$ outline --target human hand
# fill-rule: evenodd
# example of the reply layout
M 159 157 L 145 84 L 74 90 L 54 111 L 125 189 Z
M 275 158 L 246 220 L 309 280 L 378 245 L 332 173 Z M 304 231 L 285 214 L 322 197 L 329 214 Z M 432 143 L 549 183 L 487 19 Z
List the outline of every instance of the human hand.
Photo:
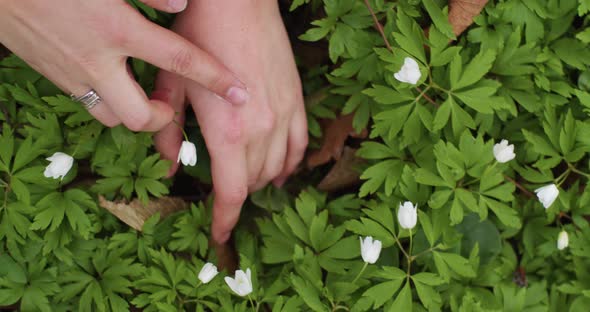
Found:
M 241 207 L 249 192 L 260 189 L 272 180 L 279 187 L 294 170 L 302 158 L 307 145 L 307 126 L 300 81 L 289 42 L 278 9 L 277 1 L 244 1 L 221 0 L 217 1 L 192 1 L 185 12 L 178 16 L 174 28 L 179 33 L 225 63 L 248 87 L 250 99 L 245 105 L 237 107 L 229 105 L 198 85 L 167 72 L 161 72 L 152 96 L 171 104 L 176 111 L 184 112 L 184 99 L 188 97 L 199 122 L 211 159 L 212 174 L 215 197 L 213 211 L 212 237 L 219 243 L 226 242 L 238 219 Z M 175 125 L 170 125 L 157 134 L 155 138 L 157 148 L 165 158 L 175 161 L 182 141 L 181 130 Z M 184 114 L 177 116 L 179 124 L 183 122 Z M 171 174 L 178 168 L 176 163 Z
M 37 0 L 0 0 L 0 42 L 66 92 L 80 96 L 94 88 L 104 102 L 89 110 L 93 116 L 107 126 L 114 126 L 122 123 L 134 131 L 156 131 L 172 121 L 174 112 L 168 105 L 156 100 L 150 101 L 125 67 L 128 56 L 142 59 L 159 67 L 186 77 L 236 104 L 241 104 L 248 98 L 243 84 L 219 62 L 180 36 L 146 20 L 123 0 L 84 1 L 68 0 L 55 1 Z M 186 5 L 186 0 L 142 0 L 155 8 L 170 12 L 182 11 Z

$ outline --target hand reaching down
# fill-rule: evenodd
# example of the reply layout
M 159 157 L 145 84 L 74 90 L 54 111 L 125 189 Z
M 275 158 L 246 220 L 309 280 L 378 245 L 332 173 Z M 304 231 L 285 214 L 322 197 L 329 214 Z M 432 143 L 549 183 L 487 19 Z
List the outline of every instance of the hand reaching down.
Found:
M 0 0 L 0 42 L 66 92 L 80 97 L 95 89 L 95 96 L 102 98 L 101 104 L 87 106 L 91 114 L 105 125 L 112 126 L 122 123 L 132 130 L 157 131 L 172 121 L 174 112 L 169 106 L 159 101 L 150 101 L 134 79 L 127 73 L 126 62 L 129 57 L 137 57 L 162 68 L 181 75 L 209 89 L 230 101 L 239 103 L 245 92 L 238 92 L 245 87 L 221 63 L 180 36 L 147 20 L 123 0 L 82 1 L 74 0 L 49 1 L 45 0 Z M 142 0 L 147 4 L 164 11 L 175 12 L 183 10 L 187 0 Z
M 184 112 L 185 97 L 191 104 L 202 131 L 211 159 L 214 199 L 212 234 L 215 241 L 222 243 L 227 241 L 238 219 L 241 207 L 249 193 L 259 189 L 272 181 L 279 187 L 294 170 L 303 157 L 307 144 L 307 126 L 300 81 L 289 42 L 278 8 L 277 1 L 221 1 L 192 1 L 186 11 L 178 16 L 174 28 L 178 33 L 224 63 L 248 88 L 249 99 L 245 105 L 233 106 L 199 85 L 168 72 L 161 72 L 156 84 L 156 90 L 152 97 L 170 103 L 176 112 Z M 165 158 L 176 161 L 183 135 L 177 125 L 171 124 L 156 135 L 156 146 Z M 181 113 L 177 118 L 181 124 L 185 119 Z

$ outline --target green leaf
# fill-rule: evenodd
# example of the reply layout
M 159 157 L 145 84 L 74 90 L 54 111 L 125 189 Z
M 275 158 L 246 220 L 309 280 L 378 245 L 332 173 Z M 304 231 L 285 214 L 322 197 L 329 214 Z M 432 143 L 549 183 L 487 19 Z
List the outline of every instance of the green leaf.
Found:
M 393 297 L 400 287 L 404 280 L 403 278 L 381 283 L 371 287 L 363 293 L 363 297 L 370 297 L 373 303 L 373 309 L 377 309 L 380 307 Z
M 451 253 L 441 252 L 434 251 L 433 253 L 435 257 L 440 256 L 443 261 L 456 273 L 464 277 L 472 278 L 476 276 L 476 273 L 472 267 L 468 260 L 459 255 Z
M 480 202 L 483 201 L 489 209 L 491 209 L 503 224 L 507 225 L 506 226 L 518 229 L 522 226 L 520 218 L 518 217 L 518 213 L 512 208 L 500 202 L 490 198 L 484 196 L 480 196 Z
M 442 299 L 438 291 L 437 291 L 431 286 L 414 280 L 414 283 L 418 296 L 426 309 L 430 311 L 440 310 L 442 303 Z
M 292 273 L 290 276 L 290 280 L 295 290 L 304 301 L 308 307 L 317 312 L 324 312 L 329 311 L 327 307 L 321 302 L 319 298 L 319 294 L 315 288 L 311 286 L 309 282 L 296 275 Z
M 493 112 L 492 105 L 491 101 L 494 100 L 490 97 L 496 93 L 497 87 L 489 86 L 483 87 L 478 87 L 453 93 L 454 95 L 467 105 L 473 109 L 481 113 L 488 114 L 492 114 Z
M 385 193 L 389 195 L 397 185 L 399 181 L 404 165 L 402 161 L 395 159 L 390 159 L 388 160 L 382 161 L 366 169 L 361 176 L 361 179 L 367 180 L 360 189 L 359 193 L 359 197 L 363 197 L 369 194 L 374 194 L 383 184 L 385 189 Z
M 448 187 L 452 188 L 453 186 L 454 185 L 448 183 L 440 177 L 426 169 L 422 168 L 420 168 L 416 170 L 415 174 L 416 182 L 427 185 L 436 186 Z
M 424 5 L 434 24 L 438 30 L 439 30 L 446 36 L 450 39 L 455 40 L 456 37 L 450 24 L 449 24 L 447 15 L 443 13 L 443 12 L 433 0 L 423 0 L 422 2 Z
M 400 292 L 398 294 L 395 300 L 388 310 L 389 311 L 393 312 L 394 311 L 406 311 L 411 312 L 412 310 L 412 294 L 409 282 L 407 282 Z
M 522 132 L 526 140 L 531 144 L 532 144 L 535 151 L 536 152 L 542 155 L 553 156 L 559 156 L 559 154 L 551 144 L 544 138 L 532 132 L 522 128 Z
M 496 55 L 495 51 L 491 50 L 481 50 L 465 67 L 461 76 L 456 83 L 451 85 L 453 90 L 458 90 L 463 88 L 474 84 L 481 80 L 484 76 L 490 70 L 495 59 Z

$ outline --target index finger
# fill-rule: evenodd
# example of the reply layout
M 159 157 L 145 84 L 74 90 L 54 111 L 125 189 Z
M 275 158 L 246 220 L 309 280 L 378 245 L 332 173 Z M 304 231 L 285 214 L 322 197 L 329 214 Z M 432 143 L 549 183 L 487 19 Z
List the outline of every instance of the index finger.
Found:
M 241 105 L 247 103 L 249 96 L 246 87 L 232 72 L 216 59 L 176 33 L 144 20 L 142 24 L 132 29 L 126 45 L 130 55 L 144 60 L 156 66 L 189 79 L 211 91 L 232 104 Z

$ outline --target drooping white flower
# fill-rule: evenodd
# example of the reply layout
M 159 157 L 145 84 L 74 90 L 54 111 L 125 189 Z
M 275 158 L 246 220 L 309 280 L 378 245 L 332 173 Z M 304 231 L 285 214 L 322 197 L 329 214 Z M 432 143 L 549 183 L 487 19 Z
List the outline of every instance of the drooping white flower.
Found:
M 568 233 L 564 230 L 562 230 L 559 234 L 558 236 L 557 245 L 558 250 L 562 250 L 569 246 L 569 238 Z
M 399 71 L 394 74 L 395 79 L 401 82 L 409 83 L 414 85 L 418 82 L 421 77 L 420 69 L 418 64 L 413 58 L 407 57 L 404 59 L 404 63 Z
M 206 284 L 212 280 L 218 273 L 218 271 L 217 267 L 213 264 L 208 262 L 203 266 L 198 275 L 199 280 L 203 283 Z
M 372 236 L 367 236 L 364 240 L 359 236 L 361 247 L 361 254 L 363 261 L 370 264 L 374 264 L 378 260 L 382 247 L 382 242 L 378 240 L 373 240 Z
M 514 147 L 513 143 L 509 145 L 507 140 L 503 139 L 500 143 L 495 144 L 493 148 L 493 153 L 496 160 L 500 163 L 505 163 L 515 158 Z
M 50 162 L 45 169 L 44 174 L 45 177 L 56 179 L 63 178 L 69 171 L 73 165 L 74 160 L 73 157 L 61 152 L 56 152 L 51 157 L 45 158 L 50 161 Z
M 415 206 L 409 201 L 407 201 L 402 204 L 400 204 L 397 216 L 398 216 L 398 221 L 400 225 L 403 229 L 413 229 L 417 222 L 417 205 Z
M 251 276 L 251 272 L 249 268 L 245 272 L 242 270 L 237 270 L 235 273 L 235 278 L 227 277 L 224 279 L 226 283 L 230 288 L 233 292 L 240 296 L 245 296 L 250 294 L 253 290 Z
M 556 185 L 555 184 L 551 184 L 539 188 L 535 190 L 535 194 L 536 193 L 539 200 L 547 210 L 554 202 L 558 196 L 559 195 L 559 191 Z
M 196 164 L 197 160 L 197 156 L 196 149 L 195 145 L 191 142 L 187 141 L 183 141 L 181 147 L 179 151 L 177 162 L 183 161 L 182 162 L 182 164 L 186 166 L 193 166 Z

